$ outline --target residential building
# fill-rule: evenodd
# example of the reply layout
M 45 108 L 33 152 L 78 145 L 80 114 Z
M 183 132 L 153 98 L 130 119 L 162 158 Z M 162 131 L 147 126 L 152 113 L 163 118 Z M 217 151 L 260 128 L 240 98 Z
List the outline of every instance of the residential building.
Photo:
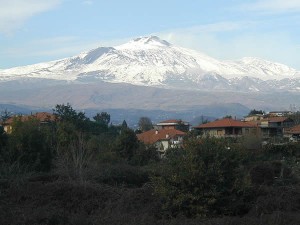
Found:
M 186 134 L 185 132 L 189 131 L 189 123 L 185 122 L 181 120 L 167 120 L 160 122 L 154 126 L 154 129 L 147 131 L 137 135 L 138 139 L 144 143 L 148 145 L 152 145 L 156 147 L 159 153 L 162 155 L 166 152 L 167 149 L 172 148 L 179 147 L 181 146 L 183 142 L 183 138 Z
M 289 138 L 291 142 L 292 141 L 300 141 L 300 125 L 298 125 L 288 128 L 284 129 L 284 136 Z
M 236 120 L 229 118 L 225 118 L 218 120 L 214 121 L 194 127 L 195 130 L 199 130 L 200 131 L 202 136 L 219 137 L 239 137 L 245 135 L 253 134 L 257 134 L 257 125 L 254 123 L 247 122 Z
M 272 111 L 268 113 L 267 116 L 268 117 L 286 117 L 294 114 L 293 112 L 289 111 Z
M 189 131 L 189 127 L 190 127 L 189 123 L 181 120 L 171 119 L 173 120 L 167 120 L 160 122 L 153 127 L 158 130 L 164 129 L 168 130 L 173 129 L 179 130 L 185 132 Z
M 262 114 L 252 114 L 254 115 L 249 115 L 245 117 L 244 116 L 244 121 L 248 122 L 253 121 L 259 121 L 263 119 L 264 119 L 264 115 Z
M 262 137 L 270 137 L 283 136 L 284 132 L 284 128 L 285 129 L 292 127 L 294 125 L 294 121 L 291 119 L 287 117 L 279 116 L 275 116 L 277 117 L 269 117 L 262 120 L 261 119 L 258 125 L 260 128 Z
M 41 124 L 45 124 L 55 120 L 55 116 L 53 114 L 46 112 L 40 112 L 30 115 L 20 115 L 11 117 L 2 123 L 2 125 L 4 129 L 5 132 L 9 134 L 12 132 L 12 127 L 15 120 L 19 120 L 23 122 L 27 121 L 31 119 L 35 119 L 39 120 Z

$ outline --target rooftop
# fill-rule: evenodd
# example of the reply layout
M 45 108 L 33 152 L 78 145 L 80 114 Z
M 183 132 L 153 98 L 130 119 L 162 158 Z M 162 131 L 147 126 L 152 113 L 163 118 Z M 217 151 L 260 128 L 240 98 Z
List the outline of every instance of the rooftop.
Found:
M 147 131 L 137 135 L 138 139 L 146 144 L 153 144 L 159 141 L 163 140 L 167 140 L 173 138 L 177 136 L 183 136 L 186 134 L 183 132 L 175 129 L 169 130 L 163 130 L 165 129 L 159 130 L 153 129 L 148 131 Z
M 229 118 L 226 118 L 222 119 L 211 122 L 194 127 L 194 128 L 198 129 L 205 128 L 216 128 L 233 127 L 256 127 L 255 124 L 247 122 L 240 121 Z

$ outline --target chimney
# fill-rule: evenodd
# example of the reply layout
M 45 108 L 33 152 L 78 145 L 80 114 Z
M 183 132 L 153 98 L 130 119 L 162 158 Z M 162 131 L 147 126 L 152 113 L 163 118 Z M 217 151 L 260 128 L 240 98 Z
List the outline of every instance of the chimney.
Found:
M 158 134 L 158 130 L 156 130 L 155 132 L 156 136 Z

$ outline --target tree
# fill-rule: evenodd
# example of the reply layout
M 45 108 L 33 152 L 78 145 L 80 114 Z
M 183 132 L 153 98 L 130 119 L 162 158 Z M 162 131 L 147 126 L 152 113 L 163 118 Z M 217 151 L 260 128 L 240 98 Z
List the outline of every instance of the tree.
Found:
M 139 128 L 139 130 L 141 130 L 143 132 L 150 130 L 154 127 L 153 126 L 150 118 L 146 117 L 142 117 L 139 120 L 138 124 Z
M 235 204 L 239 199 L 239 194 L 243 189 L 244 181 L 241 167 L 242 163 L 240 151 L 231 147 L 229 148 L 224 141 L 212 138 L 200 139 L 195 138 L 187 141 L 184 149 L 173 149 L 167 152 L 165 163 L 160 169 L 161 175 L 152 178 L 155 186 L 155 190 L 163 199 L 165 208 L 169 210 L 175 215 L 182 213 L 189 217 L 196 216 L 206 217 L 218 214 L 228 214 L 233 213 L 230 209 L 231 204 Z
M 258 110 L 254 109 L 250 111 L 248 115 L 248 116 L 252 115 L 261 114 L 262 115 L 266 113 L 262 110 Z
M 7 142 L 7 136 L 6 132 L 5 132 L 3 127 L 0 125 L 0 156 L 2 152 L 2 150 L 6 144 Z
M 98 123 L 103 124 L 107 126 L 108 126 L 108 125 L 110 121 L 110 114 L 109 114 L 106 112 L 100 112 L 102 113 L 97 113 L 96 116 L 93 117 L 94 120 Z
M 124 119 L 121 126 L 122 131 L 124 129 L 125 131 L 128 127 L 127 123 Z
M 134 131 L 128 128 L 123 128 L 121 131 L 121 133 L 117 138 L 115 142 L 114 150 L 123 158 L 130 160 L 134 155 L 139 147 L 139 142 Z
M 60 106 L 59 104 L 55 106 L 55 109 L 53 109 L 53 112 L 56 116 L 59 121 L 68 122 L 72 123 L 73 124 L 78 128 L 83 129 L 85 129 L 87 124 L 86 122 L 90 120 L 85 116 L 85 113 L 81 112 L 76 112 L 68 102 L 67 105 L 61 104 Z
M 13 123 L 13 131 L 11 135 L 9 135 L 8 143 L 9 159 L 10 163 L 16 162 L 24 166 L 30 170 L 41 171 L 49 171 L 51 167 L 52 163 L 52 147 L 50 142 L 51 138 L 49 138 L 50 133 L 48 132 L 47 127 L 43 127 L 37 119 L 31 119 L 27 121 L 22 122 L 21 120 L 16 118 L 16 119 Z
M 0 123 L 1 121 L 4 122 L 5 121 L 12 116 L 12 113 L 10 112 L 6 109 L 0 113 Z

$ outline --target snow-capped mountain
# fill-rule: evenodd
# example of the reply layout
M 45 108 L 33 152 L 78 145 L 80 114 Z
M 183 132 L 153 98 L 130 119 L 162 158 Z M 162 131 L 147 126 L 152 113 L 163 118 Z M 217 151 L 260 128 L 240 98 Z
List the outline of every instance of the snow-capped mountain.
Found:
M 2 70 L 0 70 L 0 81 L 8 81 L 26 78 L 39 78 L 85 82 L 95 81 L 99 80 L 112 83 L 128 83 L 136 85 L 186 89 L 250 91 L 289 90 L 300 90 L 300 72 L 285 65 L 256 58 L 247 57 L 236 61 L 221 61 L 196 51 L 172 45 L 166 41 L 162 40 L 155 36 L 137 38 L 120 46 L 110 47 L 100 47 L 73 57 L 59 60 L 32 65 Z

